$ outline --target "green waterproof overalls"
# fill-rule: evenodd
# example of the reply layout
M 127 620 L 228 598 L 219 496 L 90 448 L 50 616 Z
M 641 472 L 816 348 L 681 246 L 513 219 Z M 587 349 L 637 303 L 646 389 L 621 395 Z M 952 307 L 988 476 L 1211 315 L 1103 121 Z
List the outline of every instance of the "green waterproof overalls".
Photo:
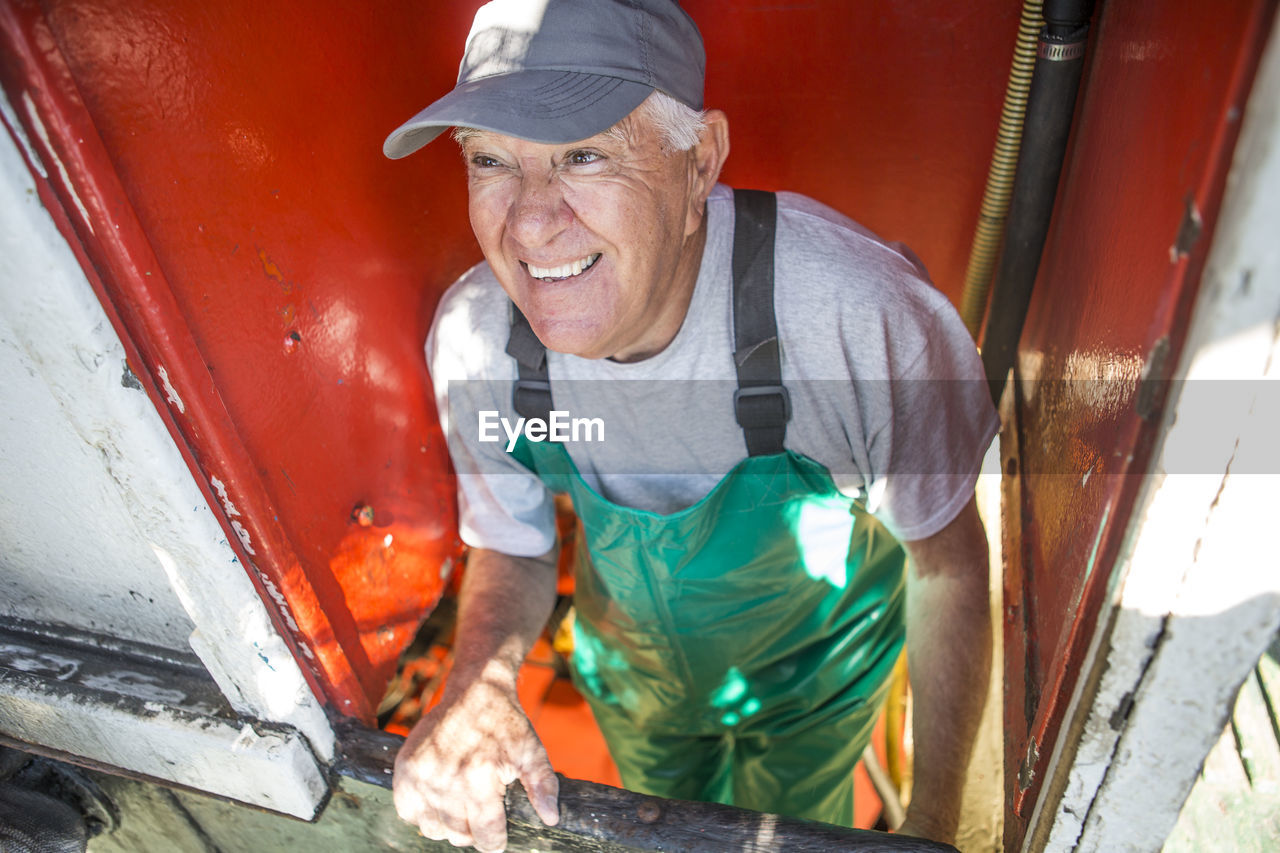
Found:
M 668 515 L 614 505 L 583 481 L 562 443 L 520 441 L 512 452 L 553 491 L 569 493 L 581 523 L 576 567 L 574 678 L 594 711 L 627 788 L 666 797 L 711 801 L 848 825 L 852 819 L 852 770 L 866 744 L 903 640 L 904 555 L 901 547 L 860 503 L 839 493 L 825 467 L 782 446 L 791 404 L 782 379 L 773 302 L 773 244 L 777 201 L 771 193 L 737 190 L 734 247 L 734 328 L 738 382 L 735 405 L 749 453 L 699 503 Z M 514 406 L 525 417 L 546 417 L 552 407 L 545 350 L 516 310 L 507 351 L 520 363 Z

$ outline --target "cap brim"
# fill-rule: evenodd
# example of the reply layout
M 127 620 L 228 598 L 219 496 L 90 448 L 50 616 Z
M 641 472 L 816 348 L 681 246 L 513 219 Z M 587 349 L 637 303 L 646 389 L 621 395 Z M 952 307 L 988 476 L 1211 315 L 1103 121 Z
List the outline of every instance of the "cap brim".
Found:
M 652 87 L 624 79 L 580 72 L 536 70 L 515 72 L 481 78 L 461 84 L 392 132 L 384 142 L 383 153 L 392 160 L 405 157 L 432 141 L 448 128 L 458 126 L 491 131 L 532 141 L 559 144 L 585 139 L 611 127 L 631 112 L 653 92 Z

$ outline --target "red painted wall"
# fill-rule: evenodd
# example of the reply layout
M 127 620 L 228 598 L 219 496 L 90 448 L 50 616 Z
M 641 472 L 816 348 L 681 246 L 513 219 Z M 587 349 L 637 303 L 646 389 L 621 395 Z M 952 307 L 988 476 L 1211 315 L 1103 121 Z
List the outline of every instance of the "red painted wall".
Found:
M 1276 3 L 1246 2 L 1211 5 L 1184 0 L 1157 4 L 1106 3 L 1097 15 L 1073 139 L 1035 292 L 1017 357 L 1016 401 L 1008 412 L 1015 427 L 1004 435 L 1006 538 L 1006 781 L 1012 810 L 1006 823 L 1006 848 L 1016 849 L 1042 788 L 1048 761 L 1103 603 L 1161 416 L 1159 392 L 1145 397 L 1141 379 L 1165 380 L 1177 363 L 1217 212 L 1245 100 Z M 1198 238 L 1178 238 L 1190 205 L 1202 222 Z
M 730 119 L 732 151 L 724 179 L 734 185 L 800 191 L 842 210 L 887 239 L 904 241 L 924 260 L 935 283 L 957 304 L 993 145 L 1021 11 L 1016 3 L 890 2 L 863 2 L 745 3 L 728 0 L 688 0 L 683 4 L 701 25 L 708 52 L 707 105 L 725 109 Z
M 435 302 L 448 283 L 480 257 L 467 225 L 462 171 L 447 140 L 400 162 L 385 161 L 379 151 L 385 134 L 451 85 L 476 3 L 178 2 L 91 0 L 0 0 L 0 80 L 41 156 L 67 166 L 39 183 L 126 342 L 134 364 L 212 503 L 226 508 L 215 479 L 239 515 L 223 515 L 229 536 L 322 694 L 342 711 L 368 719 L 399 652 L 440 592 L 440 568 L 456 551 L 452 489 L 420 351 Z M 957 299 L 1017 27 L 1016 5 L 872 2 L 749 3 L 691 0 L 686 4 L 704 31 L 709 56 L 708 103 L 729 112 L 734 150 L 725 177 L 736 184 L 805 191 L 918 250 L 945 292 Z M 25 92 L 49 134 L 45 145 L 22 104 Z M 358 504 L 373 507 L 372 527 L 351 521 Z M 160 369 L 185 402 L 181 410 L 169 401 Z M 78 214 L 73 194 L 87 206 L 88 222 Z

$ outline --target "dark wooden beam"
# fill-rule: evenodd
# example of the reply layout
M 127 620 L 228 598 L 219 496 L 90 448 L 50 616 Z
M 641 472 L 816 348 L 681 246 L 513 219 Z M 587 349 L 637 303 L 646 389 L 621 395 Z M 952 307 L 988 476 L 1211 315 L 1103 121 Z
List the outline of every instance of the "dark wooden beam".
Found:
M 894 851 L 920 851 L 924 853 L 957 853 L 953 846 L 926 840 L 785 817 L 716 804 L 664 799 L 608 786 L 560 777 L 560 823 L 554 827 L 543 825 L 518 783 L 507 789 L 509 851 L 524 851 L 592 853 L 625 853 L 629 851 L 666 851 L 670 853 L 723 853 L 727 851 L 751 851 L 755 853 L 890 853 Z M 335 769 L 341 774 L 387 788 L 392 784 L 390 769 L 402 738 L 349 723 L 339 731 L 340 757 Z

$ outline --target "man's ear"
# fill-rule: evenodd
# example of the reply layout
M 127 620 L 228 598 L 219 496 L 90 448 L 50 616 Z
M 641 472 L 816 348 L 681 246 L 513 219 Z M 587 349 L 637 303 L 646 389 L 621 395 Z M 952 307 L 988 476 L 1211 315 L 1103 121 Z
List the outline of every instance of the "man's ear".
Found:
M 704 126 L 697 143 L 690 152 L 691 186 L 686 225 L 686 236 L 695 232 L 700 225 L 705 211 L 705 201 L 718 180 L 720 172 L 729 152 L 729 132 L 727 115 L 721 110 L 710 110 L 705 113 Z

